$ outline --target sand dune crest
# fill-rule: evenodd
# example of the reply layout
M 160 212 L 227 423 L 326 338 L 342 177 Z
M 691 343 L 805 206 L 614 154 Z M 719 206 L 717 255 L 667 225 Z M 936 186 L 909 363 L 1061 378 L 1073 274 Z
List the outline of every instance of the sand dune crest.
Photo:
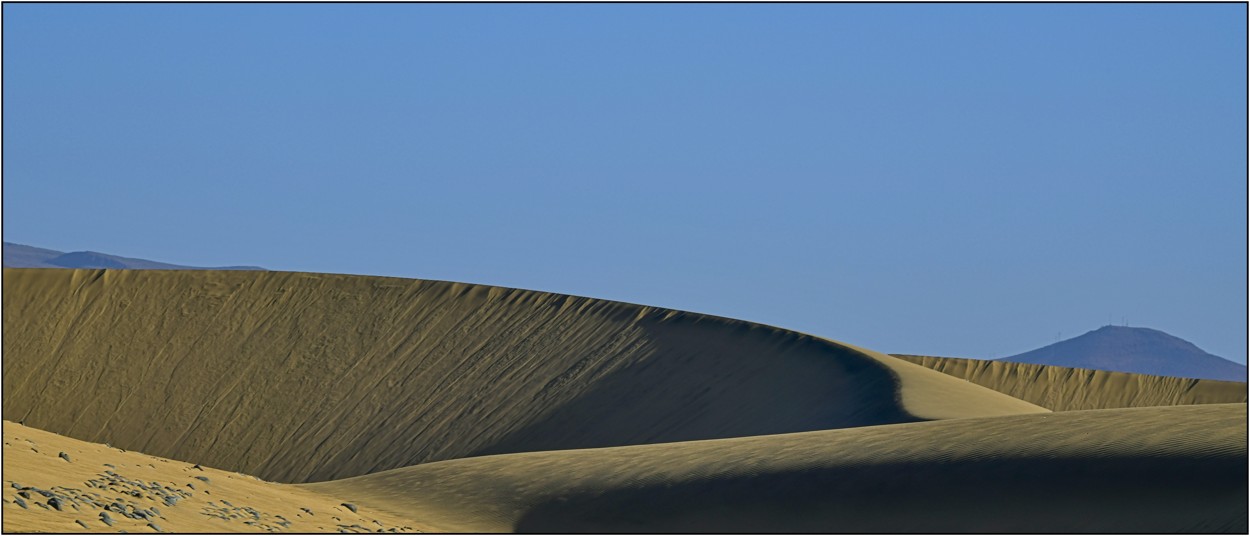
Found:
M 202 271 L 132 271 L 4 269 L 4 418 L 67 436 L 287 482 L 321 481 L 467 456 L 752 436 L 947 418 L 1004 415 L 1047 411 L 1032 404 L 884 355 L 782 329 L 724 318 L 551 293 L 445 282 L 309 273 Z

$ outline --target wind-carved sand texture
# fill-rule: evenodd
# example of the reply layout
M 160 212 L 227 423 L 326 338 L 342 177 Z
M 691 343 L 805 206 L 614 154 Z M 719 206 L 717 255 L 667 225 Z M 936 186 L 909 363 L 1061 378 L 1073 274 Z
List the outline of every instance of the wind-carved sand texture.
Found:
M 1247 383 L 1239 382 L 1171 377 L 999 361 L 894 354 L 895 357 L 975 383 L 1055 411 L 1200 404 L 1245 403 L 1247 399 Z
M 1060 413 L 897 357 L 779 328 L 712 316 L 559 294 L 447 282 L 308 273 L 4 269 L 3 414 L 5 422 L 5 531 L 555 531 L 779 532 L 1246 531 L 1246 412 L 1244 403 Z M 1053 408 L 1094 396 L 1041 386 Z M 104 526 L 96 510 L 107 511 L 116 524 Z M 1141 393 L 1170 383 L 1133 384 Z M 1095 388 L 1128 388 L 1122 383 L 1091 384 Z
M 550 293 L 434 281 L 283 272 L 143 271 L 5 269 L 3 418 L 71 437 L 180 460 L 190 460 L 279 482 L 313 482 L 468 456 L 762 435 L 965 416 L 988 416 L 1047 411 L 1028 403 L 897 359 L 786 330 L 723 318 Z

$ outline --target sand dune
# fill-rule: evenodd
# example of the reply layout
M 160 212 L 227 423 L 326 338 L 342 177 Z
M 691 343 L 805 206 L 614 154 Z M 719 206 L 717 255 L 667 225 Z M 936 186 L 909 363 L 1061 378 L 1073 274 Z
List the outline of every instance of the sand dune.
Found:
M 1154 532 L 1243 533 L 1247 532 L 1246 405 L 1232 404 L 1066 412 L 912 423 L 767 436 L 595 449 L 511 454 L 438 462 L 325 483 L 275 484 L 238 474 L 88 443 L 5 422 L 4 531 L 92 532 L 165 530 L 178 532 L 343 531 L 512 532 L 928 532 L 1029 533 Z M 49 507 L 47 494 L 58 497 L 60 511 Z
M 750 436 L 940 419 L 1043 413 L 1043 408 L 889 356 L 777 328 L 711 316 L 549 293 L 446 282 L 306 273 L 4 269 L 3 418 L 71 437 L 285 482 L 314 482 L 469 456 Z
M 307 489 L 351 498 L 380 511 L 404 512 L 446 531 L 597 532 L 1192 532 L 1247 532 L 1246 405 L 1233 404 L 1069 412 L 915 423 L 759 437 L 571 451 L 514 454 L 440 462 L 332 482 L 302 485 Z
M 895 355 L 895 357 L 966 380 L 1055 411 L 1198 404 L 1245 403 L 1247 399 L 1247 383 L 1171 377 L 998 361 L 907 355 Z
M 4 270 L 3 407 L 5 422 L 5 531 L 188 531 L 723 532 L 1247 532 L 1245 385 L 1024 365 L 892 356 L 779 328 L 705 315 L 550 293 L 436 281 L 282 272 L 43 270 Z M 1194 403 L 1202 405 L 1049 412 L 1053 409 Z

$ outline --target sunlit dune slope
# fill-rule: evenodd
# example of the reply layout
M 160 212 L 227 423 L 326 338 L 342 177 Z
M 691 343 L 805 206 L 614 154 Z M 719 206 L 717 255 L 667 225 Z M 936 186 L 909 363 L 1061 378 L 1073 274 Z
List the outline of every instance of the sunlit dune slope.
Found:
M 915 423 L 759 437 L 573 451 L 512 454 L 441 462 L 302 487 L 355 500 L 376 510 L 407 514 L 445 531 L 598 532 L 827 532 L 1154 533 L 1247 531 L 1246 405 L 1234 404 L 1085 411 Z
M 667 442 L 771 434 L 936 419 L 1046 412 L 1042 408 L 898 359 L 798 333 L 742 321 L 608 301 L 523 290 L 444 282 L 308 273 L 207 271 L 129 271 L 4 269 L 3 418 L 75 438 L 245 473 L 280 482 L 318 481 L 473 455 Z
M 1171 377 L 1000 361 L 906 355 L 893 355 L 898 358 L 972 382 L 1055 411 L 1198 404 L 1243 403 L 1247 401 L 1247 383 Z
M 3 531 L 8 532 L 111 532 L 150 533 L 159 530 L 171 532 L 334 532 L 421 531 L 429 528 L 404 517 L 359 506 L 346 499 L 290 485 L 268 483 L 249 476 L 73 439 L 5 421 L 3 431 Z M 343 503 L 356 507 L 355 513 Z

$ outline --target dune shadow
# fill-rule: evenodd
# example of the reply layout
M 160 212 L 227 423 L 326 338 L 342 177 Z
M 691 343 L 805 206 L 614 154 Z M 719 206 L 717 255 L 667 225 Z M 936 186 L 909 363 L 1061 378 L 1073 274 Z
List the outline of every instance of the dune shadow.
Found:
M 523 514 L 514 527 L 520 533 L 935 533 L 956 532 L 991 533 L 1174 533 L 1178 532 L 1243 533 L 1247 531 L 1247 491 L 1243 457 L 1219 456 L 1202 458 L 1131 457 L 1116 458 L 1026 458 L 938 463 L 899 463 L 868 466 L 813 468 L 795 471 L 698 479 L 681 482 L 652 481 L 610 491 L 577 493 L 539 503 Z

